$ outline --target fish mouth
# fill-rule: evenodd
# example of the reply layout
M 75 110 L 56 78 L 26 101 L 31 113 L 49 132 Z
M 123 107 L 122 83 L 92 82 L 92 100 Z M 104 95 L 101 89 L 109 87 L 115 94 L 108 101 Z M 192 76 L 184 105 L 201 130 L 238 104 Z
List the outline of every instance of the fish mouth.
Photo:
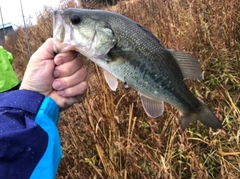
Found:
M 70 25 L 66 23 L 63 19 L 63 11 L 61 10 L 57 10 L 53 12 L 53 47 L 55 53 L 60 53 L 72 50 L 75 50 L 75 48 L 72 44 L 71 46 L 71 30 Z

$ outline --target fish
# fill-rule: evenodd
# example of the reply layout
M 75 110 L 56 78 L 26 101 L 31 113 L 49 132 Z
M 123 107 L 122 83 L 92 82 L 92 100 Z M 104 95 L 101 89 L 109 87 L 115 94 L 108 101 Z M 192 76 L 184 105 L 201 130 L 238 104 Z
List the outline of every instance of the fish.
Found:
M 115 91 L 118 86 L 118 80 L 122 81 L 127 89 L 130 87 L 138 91 L 142 105 L 147 115 L 152 118 L 156 118 L 162 115 L 164 111 L 164 101 L 178 109 L 180 116 L 180 125 L 183 131 L 188 127 L 191 122 L 198 120 L 204 125 L 213 129 L 222 129 L 222 123 L 207 106 L 193 95 L 186 85 L 183 79 L 195 79 L 200 80 L 202 77 L 202 71 L 200 62 L 194 57 L 188 53 L 165 48 L 153 34 L 143 26 L 127 17 L 117 13 L 105 10 L 69 8 L 65 10 L 55 10 L 53 13 L 53 26 L 54 52 L 59 53 L 71 50 L 75 50 L 85 56 L 103 69 L 103 74 L 111 90 Z

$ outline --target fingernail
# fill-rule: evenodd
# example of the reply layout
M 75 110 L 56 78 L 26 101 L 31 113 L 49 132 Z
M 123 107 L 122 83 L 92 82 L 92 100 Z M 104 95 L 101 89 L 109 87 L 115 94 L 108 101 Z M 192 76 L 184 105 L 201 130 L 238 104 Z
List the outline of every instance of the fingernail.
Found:
M 57 91 L 58 95 L 64 95 L 64 90 L 60 90 L 62 91 Z
M 54 78 L 56 78 L 60 77 L 60 74 L 58 70 L 54 70 L 53 74 Z
M 64 63 L 63 57 L 61 56 L 57 56 L 56 59 L 57 57 L 56 61 L 56 65 L 60 65 Z
M 61 83 L 58 81 L 54 81 L 53 84 L 53 88 L 57 90 L 59 90 L 61 87 Z

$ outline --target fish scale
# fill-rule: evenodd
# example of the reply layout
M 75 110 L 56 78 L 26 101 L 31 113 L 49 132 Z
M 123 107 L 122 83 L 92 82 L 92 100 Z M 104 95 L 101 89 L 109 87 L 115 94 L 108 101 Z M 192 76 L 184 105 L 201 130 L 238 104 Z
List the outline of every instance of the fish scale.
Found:
M 146 78 L 145 75 L 135 77 L 142 80 L 140 83 L 138 80 L 138 86 L 133 85 L 136 80 L 134 78 L 126 82 L 135 89 L 141 92 L 148 91 L 150 96 L 154 98 L 156 97 L 168 102 L 173 105 L 178 99 L 179 103 L 174 105 L 179 107 L 177 109 L 185 107 L 181 110 L 187 111 L 192 110 L 191 106 L 199 107 L 200 105 L 199 101 L 191 97 L 193 96 L 183 82 L 181 85 L 184 92 L 175 93 L 178 91 L 171 90 L 177 88 L 172 85 L 176 83 L 176 81 L 173 83 L 169 83 L 169 81 L 177 80 L 178 81 L 183 79 L 183 77 L 180 69 L 176 63 L 171 56 L 168 60 L 162 59 L 172 55 L 165 53 L 163 56 L 162 50 L 162 46 L 158 40 L 150 40 L 149 38 L 154 36 L 144 33 L 145 31 L 141 29 L 134 26 L 130 26 L 125 22 L 119 23 L 114 15 L 109 19 L 109 24 L 116 24 L 116 26 L 113 25 L 111 26 L 115 34 L 119 38 L 118 43 L 119 42 L 115 48 L 129 49 L 129 46 L 125 44 L 135 44 L 135 48 L 130 48 L 131 50 L 142 54 L 139 55 L 143 60 L 135 60 L 130 62 L 131 66 L 139 67 L 140 62 L 144 60 L 143 56 L 147 56 L 148 62 L 147 64 L 145 63 L 141 66 L 145 67 L 145 71 L 141 70 L 136 72 L 138 75 L 141 71 L 144 74 L 148 74 L 150 78 Z M 175 63 L 175 65 L 172 65 L 173 69 L 170 70 L 164 66 L 171 60 L 171 63 Z M 160 60 L 164 65 L 156 66 Z M 163 77 L 170 72 L 175 73 L 172 75 L 168 75 L 167 77 Z M 128 33 L 133 34 L 130 38 L 126 38 Z M 151 85 L 144 85 L 146 80 Z M 158 91 L 158 95 L 153 95 L 156 90 Z M 158 74 L 158 78 L 155 78 L 155 74 Z M 164 97 L 160 94 L 165 94 L 166 97 Z M 127 41 L 131 41 L 128 43 L 123 43 Z M 117 69 L 115 68 L 111 72 L 115 71 Z M 129 79 L 127 76 L 123 79 Z M 117 29 L 121 28 L 121 31 L 117 30 Z M 130 66 L 127 66 L 124 71 Z M 177 74 L 178 79 L 175 78 Z M 104 19 L 108 20 L 105 16 Z M 123 73 L 118 76 L 124 75 Z M 148 49 L 150 45 L 151 49 Z M 122 67 L 116 67 L 120 69 Z M 188 98 L 184 99 L 184 96 Z M 148 64 L 149 67 L 145 66 Z M 144 41 L 146 43 L 141 43 Z M 189 98 L 191 100 L 186 100 Z M 172 77 L 172 79 L 168 79 Z M 139 85 L 143 84 L 143 86 Z
M 144 109 L 148 116 L 155 118 L 163 114 L 164 108 L 164 101 L 172 105 L 178 109 L 180 113 L 180 118 L 181 126 L 183 130 L 193 121 L 197 120 L 201 121 L 204 125 L 217 129 L 222 127 L 221 123 L 206 105 L 199 101 L 190 91 L 184 82 L 184 78 L 201 79 L 201 65 L 196 58 L 187 53 L 165 48 L 154 35 L 142 26 L 128 18 L 119 14 L 102 10 L 77 9 L 71 8 L 63 11 L 55 11 L 53 15 L 55 48 L 58 52 L 62 52 L 74 49 L 87 57 L 102 68 L 104 71 L 104 76 L 109 86 L 112 90 L 116 90 L 118 83 L 118 79 L 138 91 Z M 66 34 L 62 38 L 62 33 Z

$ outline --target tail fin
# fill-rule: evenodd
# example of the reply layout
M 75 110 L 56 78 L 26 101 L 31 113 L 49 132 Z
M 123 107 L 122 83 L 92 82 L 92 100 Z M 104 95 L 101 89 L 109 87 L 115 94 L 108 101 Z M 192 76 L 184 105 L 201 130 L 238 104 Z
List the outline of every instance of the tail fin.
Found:
M 180 117 L 182 130 L 186 130 L 184 129 L 189 126 L 190 123 L 196 120 L 198 120 L 203 124 L 208 127 L 210 127 L 214 129 L 222 129 L 222 125 L 220 121 L 206 105 L 202 103 L 202 104 L 198 110 L 194 113 L 180 113 Z

